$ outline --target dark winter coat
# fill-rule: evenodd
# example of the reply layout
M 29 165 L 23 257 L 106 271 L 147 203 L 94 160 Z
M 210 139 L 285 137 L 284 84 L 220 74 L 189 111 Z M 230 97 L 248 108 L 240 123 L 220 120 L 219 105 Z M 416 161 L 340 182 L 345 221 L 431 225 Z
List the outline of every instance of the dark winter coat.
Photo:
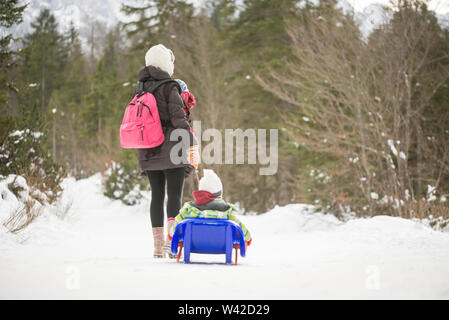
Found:
M 169 83 L 161 86 L 153 92 L 157 103 L 159 114 L 161 120 L 165 138 L 164 142 L 160 146 L 150 149 L 138 149 L 138 167 L 140 172 L 171 169 L 171 168 L 186 167 L 186 176 L 192 171 L 193 167 L 187 163 L 186 159 L 180 164 L 174 164 L 170 158 L 170 154 L 172 147 L 176 145 L 179 141 L 170 141 L 170 135 L 173 130 L 178 129 L 182 129 L 189 133 L 190 140 L 183 147 L 185 151 L 192 145 L 196 143 L 195 139 L 190 130 L 190 125 L 185 115 L 182 99 L 180 95 L 180 87 L 175 83 Z M 144 90 L 148 89 L 154 82 L 170 78 L 168 73 L 158 68 L 151 66 L 142 68 L 139 72 L 139 81 L 144 82 Z

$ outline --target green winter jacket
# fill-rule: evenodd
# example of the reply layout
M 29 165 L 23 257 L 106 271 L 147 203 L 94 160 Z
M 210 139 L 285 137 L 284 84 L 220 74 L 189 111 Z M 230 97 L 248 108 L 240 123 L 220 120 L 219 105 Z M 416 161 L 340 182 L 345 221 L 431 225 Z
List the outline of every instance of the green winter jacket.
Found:
M 191 218 L 223 219 L 231 220 L 239 225 L 243 232 L 245 242 L 251 243 L 251 237 L 250 233 L 245 226 L 233 213 L 236 209 L 233 205 L 227 204 L 229 208 L 225 211 L 213 210 L 209 209 L 205 210 L 201 210 L 196 207 L 194 202 L 187 202 L 181 209 L 179 214 L 175 217 L 174 222 L 169 232 L 170 238 L 172 238 L 176 227 L 180 222 L 186 219 Z M 226 202 L 221 198 L 217 198 L 212 202 L 217 202 L 226 205 Z

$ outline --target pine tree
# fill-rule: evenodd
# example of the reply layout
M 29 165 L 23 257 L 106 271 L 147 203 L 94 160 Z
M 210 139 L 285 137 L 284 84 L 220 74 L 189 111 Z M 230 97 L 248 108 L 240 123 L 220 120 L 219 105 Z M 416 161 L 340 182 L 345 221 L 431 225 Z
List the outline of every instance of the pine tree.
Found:
M 65 80 L 59 89 L 53 91 L 50 100 L 47 116 L 52 119 L 52 126 L 51 147 L 54 159 L 66 164 L 72 169 L 72 173 L 76 176 L 80 170 L 81 165 L 79 156 L 80 152 L 80 113 L 83 109 L 85 105 L 84 96 L 90 91 L 90 77 L 87 71 L 87 62 L 82 52 L 78 32 L 72 24 L 67 35 L 67 62 L 64 70 Z
M 194 13 L 194 9 L 193 5 L 181 0 L 158 0 L 152 1 L 146 0 L 142 6 L 124 5 L 122 7 L 122 11 L 127 15 L 139 15 L 138 19 L 125 24 L 129 36 L 135 39 L 137 48 L 147 48 L 160 42 L 165 37 L 164 33 L 171 23 L 186 23 Z
M 34 101 L 38 104 L 43 112 L 46 108 L 53 90 L 60 88 L 63 83 L 64 77 L 64 72 L 67 61 L 67 47 L 63 35 L 59 33 L 57 24 L 55 18 L 48 9 L 43 9 L 38 17 L 30 26 L 34 29 L 31 33 L 26 35 L 24 43 L 24 63 L 22 69 L 22 75 L 24 80 L 30 84 L 39 84 L 39 95 L 34 92 L 27 94 L 26 101 Z
M 211 10 L 212 10 L 210 19 L 213 24 L 217 30 L 221 32 L 229 28 L 233 24 L 235 19 L 235 15 L 237 11 L 237 7 L 235 1 L 236 0 L 218 0 L 211 3 Z
M 98 64 L 95 72 L 93 78 L 92 88 L 90 92 L 86 97 L 87 106 L 82 112 L 83 124 L 85 126 L 87 135 L 94 136 L 102 131 L 108 119 L 111 115 L 112 102 L 116 96 L 117 88 L 120 84 L 118 77 L 118 69 L 117 58 L 114 43 L 115 39 L 111 32 L 108 37 L 108 44 L 101 59 Z
M 19 0 L 2 0 L 0 3 L 0 27 L 2 31 L 0 38 L 0 109 L 0 113 L 3 113 L 3 109 L 8 99 L 8 94 L 11 89 L 17 91 L 14 85 L 11 81 L 8 75 L 9 70 L 13 67 L 14 61 L 13 57 L 15 53 L 15 51 L 11 49 L 10 44 L 14 40 L 12 35 L 8 32 L 3 33 L 3 28 L 6 29 L 10 28 L 14 25 L 21 23 L 22 19 L 22 15 L 27 5 L 19 6 L 18 4 Z
M 33 205 L 37 204 L 40 206 L 46 202 L 51 203 L 57 199 L 61 191 L 60 183 L 64 175 L 63 168 L 53 161 L 45 145 L 45 139 L 47 128 L 47 121 L 40 107 L 36 104 L 30 103 L 24 98 L 26 94 L 25 90 L 16 89 L 7 76 L 12 69 L 16 74 L 18 69 L 22 68 L 21 60 L 15 58 L 16 52 L 9 46 L 14 39 L 11 34 L 4 35 L 0 40 L 0 61 L 1 65 L 0 86 L 0 153 L 4 156 L 0 157 L 0 177 L 15 174 L 23 176 L 34 195 L 37 190 L 46 197 L 34 198 L 26 204 L 25 209 L 19 213 L 14 213 L 5 225 L 12 233 L 25 227 L 35 218 L 38 211 Z M 9 28 L 15 24 L 21 22 L 22 13 L 26 6 L 18 6 L 18 1 L 10 0 L 1 0 L 0 5 L 0 28 Z M 5 102 L 8 98 L 10 88 L 15 92 L 11 97 L 13 111 L 5 107 Z M 24 81 L 18 76 L 17 81 Z

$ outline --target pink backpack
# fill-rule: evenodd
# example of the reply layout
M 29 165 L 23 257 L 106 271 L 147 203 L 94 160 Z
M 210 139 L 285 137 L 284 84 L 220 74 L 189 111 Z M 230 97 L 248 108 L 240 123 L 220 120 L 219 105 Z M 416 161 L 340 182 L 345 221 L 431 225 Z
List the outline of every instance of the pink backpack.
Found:
M 156 82 L 146 91 L 143 90 L 143 82 L 139 82 L 136 94 L 132 100 L 127 106 L 120 129 L 120 142 L 122 148 L 133 149 L 144 149 L 157 147 L 162 144 L 165 139 L 157 106 L 156 100 L 153 93 L 157 88 L 166 83 L 176 81 L 169 79 Z

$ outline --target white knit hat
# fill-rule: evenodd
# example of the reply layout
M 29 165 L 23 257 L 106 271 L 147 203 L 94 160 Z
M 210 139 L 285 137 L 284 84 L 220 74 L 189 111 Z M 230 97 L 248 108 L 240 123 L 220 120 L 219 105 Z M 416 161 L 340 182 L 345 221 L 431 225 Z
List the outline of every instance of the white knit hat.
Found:
M 223 189 L 222 183 L 220 179 L 213 170 L 209 169 L 204 169 L 203 172 L 203 176 L 200 180 L 199 185 L 199 190 L 204 190 L 214 194 L 220 192 L 221 196 L 222 195 Z
M 147 52 L 145 56 L 145 62 L 146 66 L 153 66 L 158 68 L 168 73 L 172 77 L 174 70 L 174 65 L 175 57 L 172 51 L 161 44 L 159 44 L 150 48 Z

